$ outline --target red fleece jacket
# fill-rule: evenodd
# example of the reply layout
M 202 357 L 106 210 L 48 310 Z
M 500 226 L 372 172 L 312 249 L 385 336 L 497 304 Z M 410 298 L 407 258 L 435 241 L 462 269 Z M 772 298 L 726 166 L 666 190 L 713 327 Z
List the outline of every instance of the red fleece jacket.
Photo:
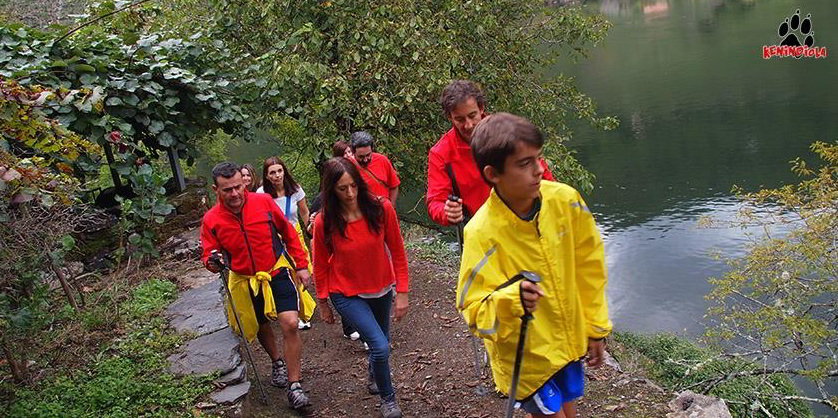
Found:
M 444 209 L 445 203 L 452 191 L 451 179 L 447 175 L 445 168 L 445 163 L 451 163 L 460 191 L 463 202 L 469 214 L 473 216 L 476 212 L 488 198 L 491 188 L 483 179 L 480 174 L 468 143 L 460 137 L 456 130 L 452 127 L 430 150 L 428 156 L 428 169 L 426 201 L 429 215 L 433 221 L 443 226 L 449 225 Z M 554 178 L 545 161 L 541 158 L 540 162 L 545 170 L 542 178 L 553 181 Z
M 293 260 L 297 269 L 305 269 L 308 265 L 306 255 L 302 248 L 295 228 L 288 222 L 279 208 L 268 194 L 245 192 L 243 208 L 239 214 L 234 214 L 219 202 L 203 216 L 201 229 L 202 261 L 206 266 L 212 250 L 217 250 L 229 254 L 232 271 L 244 275 L 252 275 L 259 271 L 270 272 L 277 259 L 273 247 L 271 221 L 275 226 L 277 231 L 281 236 L 286 250 Z

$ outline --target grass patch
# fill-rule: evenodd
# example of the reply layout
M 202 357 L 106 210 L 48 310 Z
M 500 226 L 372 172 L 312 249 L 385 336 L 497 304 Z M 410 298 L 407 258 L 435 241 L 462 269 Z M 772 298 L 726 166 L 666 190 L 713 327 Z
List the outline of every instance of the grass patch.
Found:
M 800 395 L 793 382 L 786 376 L 780 375 L 756 377 L 739 377 L 723 381 L 715 385 L 710 384 L 716 378 L 740 371 L 755 370 L 757 366 L 739 359 L 709 360 L 716 358 L 718 354 L 672 334 L 643 335 L 630 333 L 615 333 L 614 338 L 626 349 L 613 353 L 620 362 L 626 361 L 634 364 L 644 371 L 649 377 L 670 390 L 679 391 L 689 388 L 694 392 L 705 393 L 725 400 L 733 416 L 738 417 L 765 416 L 763 409 L 777 417 L 812 417 L 813 413 L 807 403 L 800 401 L 782 401 L 768 395 L 758 395 L 756 390 L 781 395 Z M 691 365 L 703 364 L 701 367 L 690 369 Z
M 88 330 L 105 324 L 123 330 L 122 334 L 98 347 L 87 347 L 92 357 L 89 365 L 82 367 L 65 367 L 57 371 L 49 378 L 32 387 L 13 389 L 13 399 L 6 411 L 10 417 L 163 417 L 189 415 L 196 399 L 212 389 L 211 382 L 215 376 L 208 376 L 177 378 L 167 372 L 168 363 L 166 357 L 184 342 L 185 337 L 168 328 L 166 320 L 158 314 L 177 296 L 176 286 L 169 281 L 153 279 L 142 283 L 130 291 L 130 297 L 121 300 L 109 292 L 97 299 L 101 304 L 80 313 L 70 320 L 83 324 L 80 328 Z

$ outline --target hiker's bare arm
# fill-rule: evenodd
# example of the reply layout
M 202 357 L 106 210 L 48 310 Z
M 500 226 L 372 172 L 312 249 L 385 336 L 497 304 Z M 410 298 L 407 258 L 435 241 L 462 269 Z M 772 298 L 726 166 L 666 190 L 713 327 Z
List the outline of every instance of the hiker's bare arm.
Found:
M 302 228 L 307 230 L 307 226 L 309 221 L 309 209 L 304 198 L 297 203 L 299 216 L 303 221 Z
M 406 314 L 408 310 L 408 292 L 396 293 L 394 304 L 394 310 L 393 316 L 396 321 L 400 321 Z
M 586 364 L 590 367 L 597 367 L 601 365 L 604 360 L 605 339 L 597 339 L 589 338 L 588 341 L 587 359 Z
M 389 199 L 391 203 L 395 206 L 397 197 L 398 197 L 399 191 L 399 186 L 395 186 L 397 187 L 391 188 L 389 190 Z

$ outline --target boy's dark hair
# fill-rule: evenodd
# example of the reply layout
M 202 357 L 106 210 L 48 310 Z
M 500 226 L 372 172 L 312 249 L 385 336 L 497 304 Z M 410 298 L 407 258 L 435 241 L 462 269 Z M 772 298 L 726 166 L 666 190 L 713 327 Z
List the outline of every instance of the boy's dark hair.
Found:
M 223 177 L 226 179 L 232 178 L 236 173 L 240 173 L 240 166 L 234 162 L 224 161 L 226 162 L 221 162 L 215 165 L 212 170 L 213 181 L 216 186 L 217 184 L 217 180 L 219 177 Z
M 485 106 L 485 97 L 483 92 L 477 84 L 467 80 L 454 80 L 443 89 L 440 99 L 440 103 L 445 117 L 449 117 L 454 107 L 466 101 L 470 98 L 474 98 L 479 108 L 484 110 Z
M 491 115 L 484 119 L 477 125 L 471 140 L 471 148 L 478 170 L 483 178 L 488 184 L 492 184 L 486 177 L 483 172 L 484 167 L 491 166 L 495 168 L 499 174 L 503 173 L 506 158 L 515 153 L 516 146 L 520 141 L 541 149 L 544 143 L 544 137 L 540 130 L 526 118 L 502 112 Z
M 372 147 L 374 142 L 372 135 L 365 131 L 356 131 L 351 134 L 349 138 L 350 142 L 350 146 L 353 151 L 360 147 L 365 147 L 369 146 Z

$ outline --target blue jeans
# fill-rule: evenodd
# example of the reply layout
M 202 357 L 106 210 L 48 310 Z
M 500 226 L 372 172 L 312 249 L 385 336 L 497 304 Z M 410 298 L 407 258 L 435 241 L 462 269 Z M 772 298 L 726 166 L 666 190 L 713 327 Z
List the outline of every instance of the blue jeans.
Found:
M 368 358 L 370 371 L 380 391 L 380 395 L 383 400 L 392 400 L 395 394 L 392 384 L 389 365 L 389 333 L 390 315 L 393 295 L 391 291 L 381 297 L 373 299 L 360 298 L 356 296 L 350 297 L 335 293 L 330 293 L 330 298 L 333 305 L 343 318 L 349 322 L 359 333 L 361 337 L 369 346 Z

